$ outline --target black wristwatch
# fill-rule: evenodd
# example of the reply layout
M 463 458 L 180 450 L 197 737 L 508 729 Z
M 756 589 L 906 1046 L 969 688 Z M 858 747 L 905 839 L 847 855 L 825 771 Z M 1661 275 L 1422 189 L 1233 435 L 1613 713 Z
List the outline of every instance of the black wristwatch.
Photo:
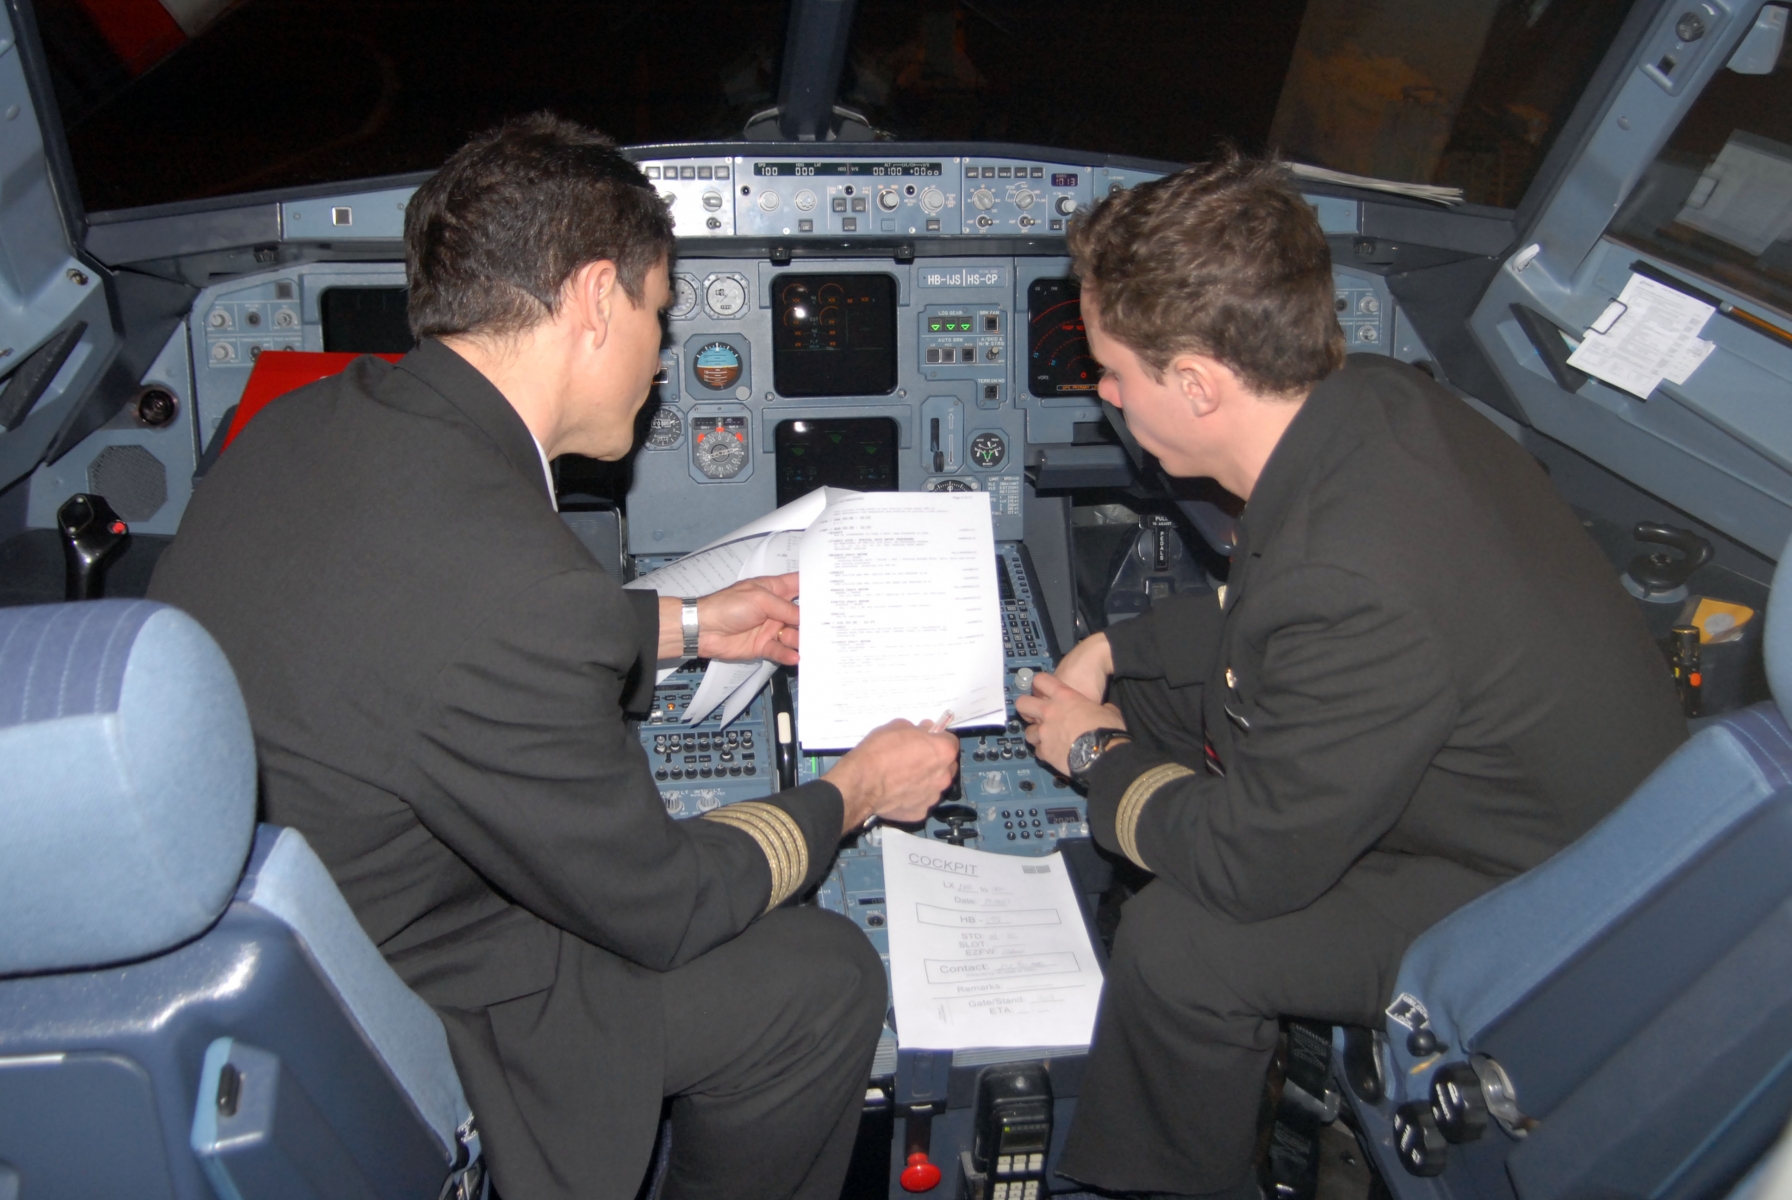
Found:
M 1071 778 L 1080 782 L 1085 775 L 1108 749 L 1118 741 L 1131 741 L 1131 735 L 1125 729 L 1107 728 L 1099 728 L 1085 732 L 1075 738 L 1071 744 L 1067 756 L 1068 772 Z

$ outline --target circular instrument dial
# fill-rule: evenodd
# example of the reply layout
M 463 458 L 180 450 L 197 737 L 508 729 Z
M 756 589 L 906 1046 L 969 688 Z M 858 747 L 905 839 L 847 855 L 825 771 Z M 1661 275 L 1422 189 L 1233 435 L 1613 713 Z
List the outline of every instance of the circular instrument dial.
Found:
M 1002 436 L 995 432 L 984 432 L 976 435 L 970 443 L 969 452 L 973 464 L 980 469 L 995 469 L 1002 464 L 1006 456 L 1006 443 Z
M 675 447 L 683 437 L 683 421 L 679 410 L 670 405 L 662 405 L 652 414 L 645 445 L 651 449 L 667 449 Z
M 694 458 L 699 471 L 708 478 L 720 480 L 733 478 L 739 474 L 747 462 L 747 450 L 741 436 L 724 428 L 710 427 L 699 434 L 694 449 Z
M 704 302 L 712 315 L 722 318 L 733 318 L 745 310 L 747 302 L 747 287 L 743 280 L 734 275 L 718 275 L 710 278 L 705 285 Z
M 675 275 L 672 280 L 673 290 L 673 300 L 667 314 L 673 319 L 682 319 L 689 316 L 696 309 L 698 302 L 697 284 L 691 277 L 684 275 Z
M 978 490 L 977 484 L 973 480 L 948 477 L 930 479 L 925 485 L 926 490 L 932 492 L 972 492 Z

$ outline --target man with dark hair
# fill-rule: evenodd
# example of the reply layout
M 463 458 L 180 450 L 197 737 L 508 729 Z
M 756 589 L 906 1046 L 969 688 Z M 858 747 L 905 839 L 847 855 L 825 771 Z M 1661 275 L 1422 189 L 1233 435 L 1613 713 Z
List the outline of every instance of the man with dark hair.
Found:
M 1544 860 L 1613 809 L 1687 734 L 1661 659 L 1612 571 L 1530 456 L 1467 405 L 1416 370 L 1379 356 L 1342 357 L 1326 239 L 1279 167 L 1231 156 L 1110 197 L 1071 228 L 1090 349 L 1106 371 L 1099 391 L 1172 476 L 1212 478 L 1247 502 L 1228 580 L 1218 594 L 1187 594 L 1082 642 L 1018 704 L 1040 757 L 1086 786 L 1096 840 L 1156 877 L 1124 905 L 1087 1074 L 1060 1170 L 1092 1185 L 1128 1193 L 1258 1195 L 1251 1168 L 1264 1078 L 1283 1016 L 1374 1026 L 1411 939 L 1456 907 Z
M 656 662 L 694 657 L 796 661 L 795 575 L 745 582 L 694 602 L 621 590 L 555 515 L 548 459 L 569 451 L 611 461 L 625 456 L 658 363 L 672 236 L 666 210 L 638 170 L 598 134 L 543 114 L 477 136 L 415 194 L 405 221 L 416 350 L 394 366 L 371 357 L 268 407 L 206 477 L 149 591 L 192 612 L 222 644 L 242 683 L 257 737 L 265 818 L 304 831 L 393 968 L 441 1013 L 498 1190 L 508 1199 L 634 1196 L 646 1170 L 664 1098 L 671 1099 L 672 1148 L 661 1196 L 834 1197 L 847 1167 L 887 993 L 879 958 L 852 923 L 817 909 L 778 907 L 819 881 L 843 833 L 878 815 L 917 820 L 950 782 L 958 750 L 953 736 L 897 721 L 873 733 L 819 782 L 680 822 L 668 818 L 626 712 L 647 707 Z

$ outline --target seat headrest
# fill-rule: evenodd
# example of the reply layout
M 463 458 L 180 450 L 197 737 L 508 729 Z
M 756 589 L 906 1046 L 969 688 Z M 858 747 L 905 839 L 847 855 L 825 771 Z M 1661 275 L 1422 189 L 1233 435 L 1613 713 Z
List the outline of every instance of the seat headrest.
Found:
M 1787 570 L 1788 555 L 1792 555 L 1792 540 L 1789 540 L 1779 559 L 1767 606 L 1763 648 L 1765 668 L 1770 689 L 1782 712 L 1792 712 L 1792 571 Z M 1786 572 L 1788 578 L 1780 579 L 1781 572 Z
M 0 909 L 8 924 L 0 943 L 0 975 L 100 966 L 146 956 L 179 944 L 208 928 L 227 906 L 248 855 L 256 819 L 255 751 L 246 708 L 224 653 L 196 621 L 176 609 L 152 602 L 114 600 L 0 610 L 0 829 Z

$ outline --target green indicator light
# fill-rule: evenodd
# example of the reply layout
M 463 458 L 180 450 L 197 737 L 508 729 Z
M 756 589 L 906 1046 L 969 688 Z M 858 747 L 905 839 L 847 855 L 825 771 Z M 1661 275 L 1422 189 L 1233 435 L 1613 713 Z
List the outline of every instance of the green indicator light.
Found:
M 942 329 L 942 323 L 938 321 L 935 321 L 930 324 L 930 330 L 933 332 L 940 332 Z

